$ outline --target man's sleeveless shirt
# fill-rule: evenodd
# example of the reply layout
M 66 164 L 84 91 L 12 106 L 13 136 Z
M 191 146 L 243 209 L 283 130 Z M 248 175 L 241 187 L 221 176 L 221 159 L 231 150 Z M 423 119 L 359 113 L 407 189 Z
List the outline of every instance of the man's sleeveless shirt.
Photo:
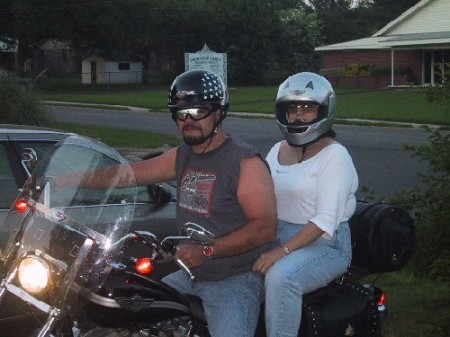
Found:
M 227 234 L 244 226 L 247 221 L 237 198 L 237 190 L 238 186 L 241 160 L 259 154 L 248 144 L 239 140 L 229 137 L 218 148 L 203 154 L 196 154 L 191 151 L 191 147 L 184 144 L 178 148 L 176 163 L 176 174 L 178 187 L 177 210 L 177 221 L 178 227 L 187 222 L 197 223 L 213 233 L 216 238 Z M 250 271 L 254 262 L 263 251 L 267 250 L 267 246 L 263 246 L 240 255 L 230 257 L 209 259 L 201 266 L 192 270 L 198 280 L 218 280 L 230 276 Z

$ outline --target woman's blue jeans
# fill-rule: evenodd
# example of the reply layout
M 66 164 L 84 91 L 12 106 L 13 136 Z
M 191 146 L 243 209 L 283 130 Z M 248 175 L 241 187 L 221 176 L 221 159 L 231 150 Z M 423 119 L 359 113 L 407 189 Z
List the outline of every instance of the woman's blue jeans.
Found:
M 302 308 L 302 299 L 303 295 L 325 286 L 345 272 L 351 261 L 351 242 L 349 224 L 345 222 L 340 224 L 332 239 L 328 240 L 321 237 L 314 242 L 300 249 L 293 251 L 276 262 L 268 271 L 265 278 L 265 313 L 267 337 L 296 337 L 300 327 Z M 294 224 L 279 220 L 277 238 L 282 244 L 302 229 L 302 225 Z

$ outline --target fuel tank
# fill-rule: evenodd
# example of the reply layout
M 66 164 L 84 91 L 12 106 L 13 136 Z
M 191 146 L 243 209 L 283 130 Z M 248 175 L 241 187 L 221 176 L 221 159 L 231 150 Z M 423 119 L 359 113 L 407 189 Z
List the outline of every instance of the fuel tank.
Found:
M 85 312 L 90 320 L 102 326 L 113 328 L 131 326 L 135 328 L 148 326 L 149 324 L 188 314 L 191 312 L 191 307 L 200 305 L 200 300 L 189 297 L 179 293 L 175 290 L 161 281 L 161 279 L 140 275 L 131 271 L 119 268 L 114 268 L 102 286 L 97 292 L 89 291 L 81 292 L 82 296 L 89 301 Z

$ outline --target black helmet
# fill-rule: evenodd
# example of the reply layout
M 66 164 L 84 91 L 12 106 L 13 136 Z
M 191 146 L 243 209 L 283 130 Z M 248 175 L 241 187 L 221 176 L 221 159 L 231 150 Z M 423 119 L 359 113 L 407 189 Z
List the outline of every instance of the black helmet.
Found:
M 176 77 L 171 86 L 168 101 L 168 106 L 172 113 L 172 117 L 175 121 L 175 113 L 177 109 L 181 108 L 199 106 L 206 104 L 211 104 L 214 106 L 220 107 L 222 113 L 221 120 L 225 118 L 229 106 L 227 89 L 222 79 L 216 74 L 207 70 L 191 70 L 183 73 Z
M 309 72 L 303 72 L 291 76 L 282 83 L 279 87 L 275 103 L 276 109 L 276 116 L 279 127 L 282 133 L 289 144 L 296 146 L 305 146 L 315 141 L 332 128 L 335 113 L 336 99 L 335 93 L 329 81 L 322 76 Z M 301 122 L 290 123 L 287 119 L 287 113 L 288 105 L 297 103 L 314 103 L 319 105 L 319 111 L 317 119 L 309 123 L 299 123 Z

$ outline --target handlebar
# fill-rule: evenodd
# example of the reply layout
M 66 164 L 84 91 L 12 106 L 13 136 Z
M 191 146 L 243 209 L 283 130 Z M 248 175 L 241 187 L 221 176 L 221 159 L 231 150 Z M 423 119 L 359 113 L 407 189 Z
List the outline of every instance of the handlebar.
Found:
M 164 240 L 159 240 L 155 235 L 150 232 L 146 231 L 136 231 L 132 233 L 123 238 L 126 240 L 126 244 L 129 245 L 138 240 L 141 240 L 152 246 L 158 253 L 161 256 L 166 259 L 170 259 L 174 261 L 178 266 L 188 274 L 191 279 L 195 278 L 188 266 L 180 259 L 174 255 L 174 246 L 171 242 L 177 242 L 190 239 L 190 236 L 169 236 L 163 239 Z
M 183 235 L 177 236 L 169 236 L 161 240 L 151 232 L 145 231 L 135 231 L 126 235 L 116 242 L 117 245 L 123 244 L 125 248 L 129 246 L 134 242 L 140 240 L 152 246 L 159 255 L 166 259 L 173 259 L 177 265 L 188 274 L 191 279 L 195 278 L 188 266 L 179 258 L 175 256 L 175 246 L 174 242 L 179 243 L 177 242 L 188 240 L 195 244 L 212 246 L 214 243 L 214 235 L 199 225 L 191 222 L 187 222 L 182 226 L 181 231 Z

